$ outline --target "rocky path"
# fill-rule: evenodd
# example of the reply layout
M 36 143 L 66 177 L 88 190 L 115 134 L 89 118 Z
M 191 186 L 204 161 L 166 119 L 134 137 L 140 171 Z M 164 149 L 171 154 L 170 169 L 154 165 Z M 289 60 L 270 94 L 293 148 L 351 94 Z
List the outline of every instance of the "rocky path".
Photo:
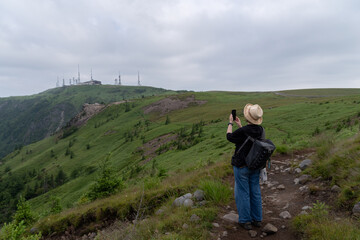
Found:
M 301 239 L 291 229 L 291 219 L 303 211 L 309 211 L 309 208 L 319 196 L 309 194 L 309 187 L 305 184 L 309 183 L 305 176 L 300 179 L 301 184 L 298 182 L 301 170 L 291 167 L 301 163 L 304 160 L 312 156 L 312 151 L 296 154 L 293 159 L 288 156 L 280 156 L 272 158 L 272 165 L 270 171 L 268 171 L 268 182 L 261 184 L 263 205 L 263 227 L 257 228 L 253 227 L 253 231 L 248 231 L 244 229 L 237 224 L 237 213 L 234 199 L 228 206 L 224 206 L 220 212 L 217 219 L 213 223 L 212 235 L 213 239 L 229 239 L 233 240 L 240 239 L 267 239 L 271 240 L 280 239 L 284 240 Z M 264 233 L 263 228 L 268 222 L 277 229 L 276 233 Z M 228 180 L 233 187 L 234 183 L 234 179 L 232 175 Z M 322 198 L 326 197 L 328 192 L 324 191 L 320 194 Z M 321 192 L 321 187 L 316 188 Z

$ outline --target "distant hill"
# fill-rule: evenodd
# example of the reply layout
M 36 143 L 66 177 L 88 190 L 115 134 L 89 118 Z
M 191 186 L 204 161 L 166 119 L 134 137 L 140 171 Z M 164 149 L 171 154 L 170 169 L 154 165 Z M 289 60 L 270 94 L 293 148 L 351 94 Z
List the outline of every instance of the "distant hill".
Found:
M 52 134 L 57 130 L 61 128 L 73 117 L 80 112 L 84 103 L 101 103 L 105 104 L 118 101 L 140 98 L 164 94 L 175 94 L 176 92 L 159 88 L 135 86 L 118 86 L 104 85 L 102 86 L 70 86 L 52 89 L 32 96 L 16 97 L 0 98 L 0 159 L 16 149 L 18 149 L 25 145 L 38 141 Z

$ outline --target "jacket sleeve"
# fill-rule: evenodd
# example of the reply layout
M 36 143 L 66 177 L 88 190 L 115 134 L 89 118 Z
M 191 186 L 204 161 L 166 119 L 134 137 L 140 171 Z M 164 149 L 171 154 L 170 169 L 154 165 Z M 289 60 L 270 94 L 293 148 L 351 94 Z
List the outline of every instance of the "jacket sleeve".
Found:
M 227 140 L 233 143 L 235 143 L 235 144 L 240 142 L 244 135 L 244 133 L 243 128 L 240 128 L 238 129 L 232 133 L 227 133 Z

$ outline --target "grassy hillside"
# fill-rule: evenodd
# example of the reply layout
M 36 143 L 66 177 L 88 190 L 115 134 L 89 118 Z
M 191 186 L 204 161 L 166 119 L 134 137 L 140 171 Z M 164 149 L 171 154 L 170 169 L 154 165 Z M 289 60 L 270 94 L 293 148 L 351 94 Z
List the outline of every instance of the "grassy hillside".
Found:
M 360 97 L 350 89 L 347 96 L 330 93 L 323 97 L 313 98 L 286 96 L 270 93 L 213 92 L 193 93 L 183 93 L 169 98 L 184 101 L 193 95 L 196 100 L 207 102 L 199 106 L 194 102 L 187 107 L 163 114 L 159 112 L 144 113 L 144 108 L 167 97 L 157 96 L 135 100 L 128 104 L 112 105 L 92 119 L 83 127 L 66 138 L 61 139 L 57 136 L 52 136 L 39 142 L 23 147 L 4 158 L 0 167 L 1 179 L 0 199 L 3 199 L 1 208 L 3 220 L 10 216 L 13 210 L 5 207 L 20 194 L 27 196 L 32 207 L 38 214 L 47 215 L 50 210 L 52 199 L 59 198 L 62 208 L 72 208 L 88 200 L 85 195 L 98 176 L 100 164 L 110 152 L 111 154 L 109 165 L 117 177 L 121 178 L 126 188 L 115 198 L 129 198 L 132 192 L 138 192 L 143 185 L 147 194 L 165 198 L 180 191 L 181 179 L 187 179 L 189 174 L 196 174 L 208 165 L 226 159 L 230 159 L 234 146 L 225 139 L 228 117 L 232 109 L 237 109 L 243 122 L 245 122 L 240 113 L 245 103 L 259 103 L 264 109 L 264 126 L 268 137 L 274 141 L 278 148 L 277 154 L 289 152 L 294 149 L 313 147 L 313 137 L 322 134 L 332 134 L 337 139 L 345 139 L 354 135 L 359 131 L 360 105 Z M 176 179 L 177 183 L 166 188 L 165 183 L 171 179 Z M 97 207 L 100 203 L 106 207 L 107 199 L 92 205 Z M 65 173 L 66 177 L 59 177 L 61 172 Z M 88 212 L 90 206 L 81 208 Z M 137 202 L 139 197 L 134 197 L 132 201 Z M 163 177 L 157 177 L 161 171 Z M 343 95 L 346 90 L 340 90 Z
M 107 85 L 102 86 L 76 86 L 57 88 L 46 91 L 39 94 L 23 97 L 18 97 L 0 98 L 0 159 L 15 149 L 27 144 L 38 141 L 51 134 L 63 126 L 80 111 L 84 103 L 108 103 L 127 99 L 131 99 L 162 94 L 171 94 L 172 92 L 163 89 L 148 87 L 115 86 Z

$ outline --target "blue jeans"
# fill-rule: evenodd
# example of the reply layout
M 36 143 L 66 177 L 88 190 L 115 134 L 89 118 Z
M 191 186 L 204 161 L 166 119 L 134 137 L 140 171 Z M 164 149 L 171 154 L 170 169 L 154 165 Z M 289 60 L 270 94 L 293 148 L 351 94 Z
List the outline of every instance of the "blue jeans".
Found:
M 262 207 L 261 192 L 260 188 L 259 179 L 260 170 L 250 170 L 246 167 L 240 168 L 233 166 L 234 173 L 235 179 L 235 188 L 234 186 L 236 204 L 239 216 L 239 222 L 242 223 L 257 221 L 262 221 Z

